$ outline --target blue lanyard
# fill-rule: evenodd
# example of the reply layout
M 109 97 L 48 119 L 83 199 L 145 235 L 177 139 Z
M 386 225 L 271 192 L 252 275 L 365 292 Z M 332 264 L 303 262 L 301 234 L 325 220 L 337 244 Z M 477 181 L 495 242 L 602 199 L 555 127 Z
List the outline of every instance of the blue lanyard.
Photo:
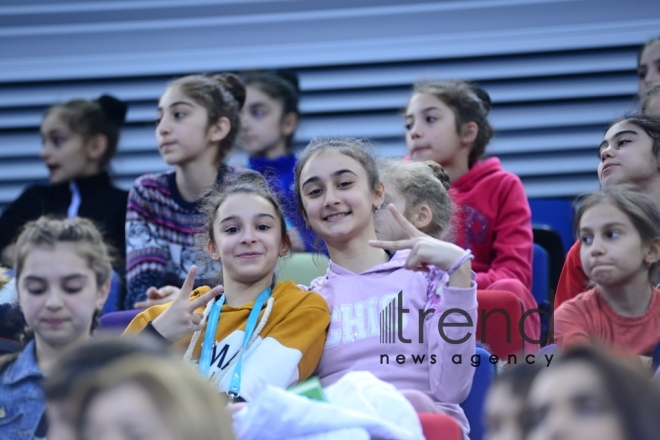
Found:
M 243 345 L 236 363 L 232 376 L 228 392 L 231 398 L 239 396 L 240 392 L 241 372 L 243 355 L 251 338 L 258 321 L 258 317 L 263 306 L 270 296 L 272 292 L 270 287 L 260 293 L 248 317 L 245 330 Z M 210 311 L 205 334 L 199 363 L 200 371 L 204 377 L 208 377 L 216 331 L 219 321 L 222 307 L 225 302 L 225 295 L 222 295 L 213 305 Z

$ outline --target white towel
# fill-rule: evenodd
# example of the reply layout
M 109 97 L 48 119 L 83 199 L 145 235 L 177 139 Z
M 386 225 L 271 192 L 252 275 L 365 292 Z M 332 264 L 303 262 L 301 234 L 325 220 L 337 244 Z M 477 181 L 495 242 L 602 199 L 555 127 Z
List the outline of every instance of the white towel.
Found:
M 353 440 L 367 440 L 374 438 L 385 440 L 424 440 L 422 430 L 417 413 L 408 400 L 391 385 L 381 381 L 369 372 L 349 372 L 336 383 L 324 390 L 329 402 L 321 402 L 309 399 L 269 385 L 245 408 L 234 415 L 234 428 L 238 440 L 271 440 L 284 439 L 307 440 L 328 440 L 332 439 Z

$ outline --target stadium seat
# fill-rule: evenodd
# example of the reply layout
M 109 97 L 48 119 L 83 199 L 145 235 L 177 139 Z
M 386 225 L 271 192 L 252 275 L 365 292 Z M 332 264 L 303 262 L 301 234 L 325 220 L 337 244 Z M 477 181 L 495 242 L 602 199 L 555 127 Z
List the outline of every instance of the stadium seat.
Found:
M 540 224 L 547 225 L 552 229 L 558 233 L 562 243 L 564 256 L 567 253 L 574 240 L 573 237 L 572 226 L 574 214 L 573 211 L 572 200 L 561 198 L 544 198 L 540 199 L 530 199 L 529 202 L 531 211 L 532 225 Z
M 490 352 L 501 358 L 505 358 L 510 354 L 519 354 L 523 349 L 523 340 L 519 329 L 519 325 L 522 315 L 523 307 L 519 298 L 509 291 L 477 290 L 478 309 L 477 332 L 477 340 L 487 346 Z M 483 321 L 486 316 L 486 328 L 483 328 Z
M 134 310 L 130 310 L 113 312 L 102 315 L 99 320 L 99 330 L 103 330 L 116 332 L 120 332 L 124 330 L 136 315 L 142 311 L 141 309 L 136 309 Z
M 117 311 L 119 306 L 121 287 L 121 280 L 118 274 L 114 270 L 112 271 L 111 286 L 110 291 L 107 298 L 101 313 L 105 314 Z
M 309 285 L 313 279 L 326 274 L 329 260 L 325 255 L 321 254 L 299 252 L 301 253 L 294 253 L 289 257 L 282 258 L 278 263 L 277 270 L 277 279 L 281 281 L 292 279 L 296 284 Z
M 422 426 L 424 437 L 428 440 L 462 440 L 462 435 L 461 430 L 456 420 L 449 416 L 444 414 L 438 414 L 420 413 L 419 418 Z
M 538 305 L 540 305 L 549 300 L 549 255 L 545 248 L 535 242 L 534 247 L 532 273 L 532 293 Z
M 489 388 L 495 378 L 496 372 L 496 366 L 488 361 L 491 353 L 481 347 L 477 346 L 475 354 L 480 355 L 480 361 L 479 366 L 475 367 L 475 372 L 471 390 L 466 400 L 461 404 L 470 425 L 470 434 L 469 436 L 471 440 L 482 440 L 484 432 L 483 413 L 486 395 Z
M 548 225 L 538 224 L 533 224 L 533 235 L 534 243 L 539 245 L 545 249 L 548 254 L 549 262 L 548 266 L 549 270 L 548 278 L 550 294 L 547 300 L 554 301 L 554 294 L 565 260 L 566 254 L 563 247 L 561 238 L 558 232 Z M 572 245 L 573 241 L 568 244 Z

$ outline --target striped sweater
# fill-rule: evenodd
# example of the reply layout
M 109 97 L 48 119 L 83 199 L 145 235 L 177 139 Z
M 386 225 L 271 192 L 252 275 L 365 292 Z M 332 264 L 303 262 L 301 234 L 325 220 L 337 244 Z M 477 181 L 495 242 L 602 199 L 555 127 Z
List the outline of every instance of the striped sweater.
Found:
M 126 275 L 127 293 L 124 303 L 125 309 L 132 309 L 135 302 L 146 299 L 146 290 L 152 286 L 159 288 L 166 285 L 181 286 L 192 264 L 198 265 L 198 271 L 194 287 L 211 284 L 220 271 L 220 264 L 209 259 L 195 246 L 195 234 L 199 232 L 205 221 L 205 216 L 199 210 L 201 201 L 187 202 L 181 196 L 175 183 L 175 171 L 157 174 L 145 174 L 137 179 L 129 193 L 126 220 Z M 236 173 L 234 169 L 224 165 L 218 175 L 217 183 L 222 183 L 227 175 Z

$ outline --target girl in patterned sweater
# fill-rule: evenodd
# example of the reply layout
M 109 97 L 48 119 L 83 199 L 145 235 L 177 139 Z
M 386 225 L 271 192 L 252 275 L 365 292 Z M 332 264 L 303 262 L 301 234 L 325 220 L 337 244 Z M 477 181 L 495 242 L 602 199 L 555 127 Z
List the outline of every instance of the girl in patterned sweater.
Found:
M 193 263 L 199 259 L 195 247 L 194 236 L 205 222 L 205 215 L 199 211 L 201 195 L 215 184 L 220 185 L 235 171 L 223 162 L 233 145 L 239 129 L 239 113 L 245 99 L 245 88 L 234 74 L 218 75 L 194 75 L 181 78 L 171 83 L 159 100 L 156 133 L 159 151 L 166 163 L 175 167 L 174 171 L 157 174 L 146 174 L 136 180 L 129 194 L 126 218 L 127 294 L 123 305 L 128 309 L 144 307 L 159 299 L 177 293 Z M 194 286 L 206 285 L 220 268 L 217 262 L 199 266 Z

